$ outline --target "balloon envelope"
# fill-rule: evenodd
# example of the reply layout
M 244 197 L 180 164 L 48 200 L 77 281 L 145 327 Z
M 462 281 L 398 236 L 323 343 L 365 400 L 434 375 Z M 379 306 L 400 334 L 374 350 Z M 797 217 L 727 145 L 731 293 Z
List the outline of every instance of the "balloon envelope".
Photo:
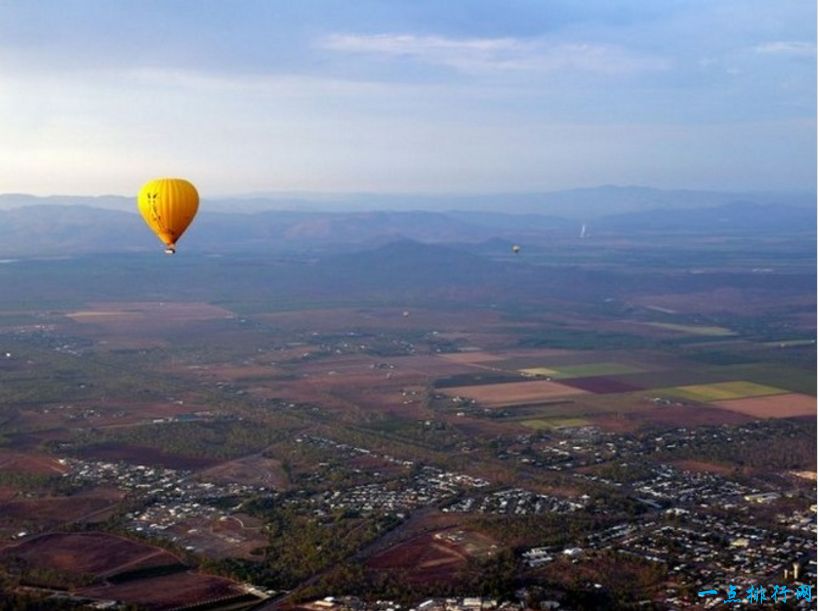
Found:
M 198 209 L 199 197 L 196 188 L 187 180 L 176 178 L 160 178 L 145 183 L 140 190 L 137 200 L 139 211 L 148 226 L 166 246 L 169 252 L 175 251 L 175 243 L 191 223 Z

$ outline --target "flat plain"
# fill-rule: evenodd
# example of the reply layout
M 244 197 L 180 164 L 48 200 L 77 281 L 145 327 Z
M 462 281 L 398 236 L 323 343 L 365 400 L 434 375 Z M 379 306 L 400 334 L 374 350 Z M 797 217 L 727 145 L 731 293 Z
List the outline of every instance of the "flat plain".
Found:
M 284 609 L 308 598 L 361 590 L 414 605 L 428 596 L 484 591 L 494 596 L 513 595 L 521 582 L 549 589 L 569 607 L 582 608 L 582 582 L 566 584 L 562 568 L 596 581 L 606 593 L 630 588 L 612 577 L 610 553 L 590 548 L 591 536 L 621 524 L 665 523 L 670 500 L 647 506 L 628 485 L 642 474 L 650 482 L 660 465 L 673 465 L 681 474 L 678 489 L 694 489 L 705 473 L 754 490 L 777 485 L 796 495 L 774 503 L 764 515 L 792 515 L 813 481 L 786 474 L 814 471 L 815 323 L 804 312 L 814 305 L 814 264 L 795 256 L 785 274 L 754 274 L 746 250 L 772 248 L 764 239 L 741 245 L 689 237 L 645 243 L 620 237 L 543 244 L 512 260 L 470 244 L 430 251 L 422 243 L 384 252 L 306 253 L 275 260 L 248 255 L 178 257 L 163 277 L 155 272 L 166 260 L 145 255 L 30 261 L 0 266 L 0 282 L 14 283 L 25 300 L 0 292 L 0 574 L 16 587 L 60 588 L 75 595 L 159 609 L 200 605 L 248 607 L 268 594 L 246 594 L 245 582 L 275 593 Z M 679 580 L 695 585 L 696 571 L 670 578 L 666 569 L 633 560 L 625 572 L 646 585 L 627 604 L 658 597 Z M 544 570 L 527 567 L 521 551 L 540 546 L 587 549 L 575 564 L 561 557 Z M 684 261 L 693 249 L 708 273 L 636 263 L 635 248 Z M 682 507 L 693 515 L 705 510 L 693 500 Z M 390 263 L 375 283 L 372 268 Z M 768 256 L 781 262 L 788 256 L 773 248 Z

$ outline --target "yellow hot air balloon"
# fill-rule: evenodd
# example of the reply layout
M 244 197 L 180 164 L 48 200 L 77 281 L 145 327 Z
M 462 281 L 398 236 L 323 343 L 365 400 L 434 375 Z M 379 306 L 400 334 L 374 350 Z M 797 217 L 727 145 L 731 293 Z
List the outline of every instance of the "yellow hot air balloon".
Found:
M 176 178 L 159 178 L 145 183 L 140 190 L 137 199 L 139 212 L 148 226 L 166 246 L 165 253 L 174 254 L 176 249 L 175 243 L 191 223 L 198 209 L 199 197 L 196 188 L 187 180 Z

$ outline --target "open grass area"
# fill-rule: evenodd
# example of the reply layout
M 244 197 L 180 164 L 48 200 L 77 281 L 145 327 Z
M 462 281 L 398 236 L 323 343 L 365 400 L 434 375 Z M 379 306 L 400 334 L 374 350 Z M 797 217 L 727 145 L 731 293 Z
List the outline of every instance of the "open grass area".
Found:
M 645 370 L 628 364 L 612 362 L 602 362 L 577 365 L 558 366 L 554 367 L 555 373 L 552 377 L 557 379 L 564 378 L 587 377 L 639 373 Z
M 683 386 L 657 390 L 656 394 L 666 394 L 682 398 L 705 402 L 719 401 L 780 394 L 787 393 L 782 389 L 745 381 L 726 382 L 709 384 Z
M 727 328 L 718 326 L 688 325 L 672 323 L 648 322 L 647 325 L 674 331 L 696 335 L 716 337 L 737 335 L 736 333 Z

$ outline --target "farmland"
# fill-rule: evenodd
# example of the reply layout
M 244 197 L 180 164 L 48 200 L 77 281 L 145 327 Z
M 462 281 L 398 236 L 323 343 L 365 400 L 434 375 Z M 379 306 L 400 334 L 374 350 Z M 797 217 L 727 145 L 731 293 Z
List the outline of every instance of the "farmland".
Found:
M 605 376 L 623 374 L 637 373 L 644 370 L 637 367 L 622 363 L 590 363 L 570 366 L 559 366 L 555 367 L 555 373 L 554 377 L 558 379 L 565 378 L 574 378 L 598 376 Z
M 61 587 L 71 595 L 161 609 L 190 604 L 240 606 L 270 595 L 283 607 L 314 597 L 353 593 L 417 604 L 419 597 L 476 592 L 510 598 L 522 582 L 565 596 L 585 585 L 563 578 L 563 568 L 634 595 L 662 596 L 678 581 L 694 586 L 702 579 L 696 568 L 668 579 L 666 565 L 627 564 L 636 586 L 602 578 L 621 542 L 593 551 L 594 536 L 622 524 L 650 528 L 677 502 L 667 489 L 706 494 L 677 503 L 697 519 L 715 520 L 713 507 L 733 504 L 742 519 L 757 511 L 766 520 L 806 508 L 813 481 L 786 474 L 813 470 L 815 387 L 813 321 L 804 315 L 813 282 L 794 261 L 794 282 L 766 274 L 725 272 L 717 254 L 707 275 L 635 266 L 627 248 L 613 242 L 543 245 L 578 257 L 569 270 L 553 263 L 544 250 L 525 259 L 484 258 L 480 283 L 463 274 L 481 255 L 432 251 L 445 260 L 416 273 L 425 245 L 386 249 L 403 275 L 388 271 L 374 284 L 369 256 L 311 254 L 273 262 L 248 256 L 178 258 L 161 279 L 154 274 L 155 259 L 119 257 L 31 262 L 2 266 L 0 277 L 19 288 L 15 298 L 0 292 L 0 576 L 8 589 Z M 769 510 L 741 501 L 745 489 L 780 494 Z M 522 550 L 545 546 L 552 567 L 530 567 Z M 573 546 L 590 550 L 573 563 L 559 554 Z M 712 253 L 707 241 L 677 248 Z M 713 289 L 718 307 L 703 297 Z
M 814 416 L 816 412 L 816 398 L 812 396 L 792 393 L 768 395 L 720 401 L 714 403 L 721 408 L 759 418 L 785 418 L 803 416 Z
M 732 381 L 711 384 L 682 386 L 670 389 L 659 389 L 655 392 L 660 394 L 664 393 L 683 398 L 706 402 L 781 394 L 785 392 L 781 389 L 744 381 Z
M 558 397 L 582 394 L 584 391 L 554 382 L 542 381 L 529 381 L 527 382 L 516 382 L 447 388 L 445 393 L 455 396 L 463 396 L 473 399 L 482 405 L 493 407 L 535 403 Z

